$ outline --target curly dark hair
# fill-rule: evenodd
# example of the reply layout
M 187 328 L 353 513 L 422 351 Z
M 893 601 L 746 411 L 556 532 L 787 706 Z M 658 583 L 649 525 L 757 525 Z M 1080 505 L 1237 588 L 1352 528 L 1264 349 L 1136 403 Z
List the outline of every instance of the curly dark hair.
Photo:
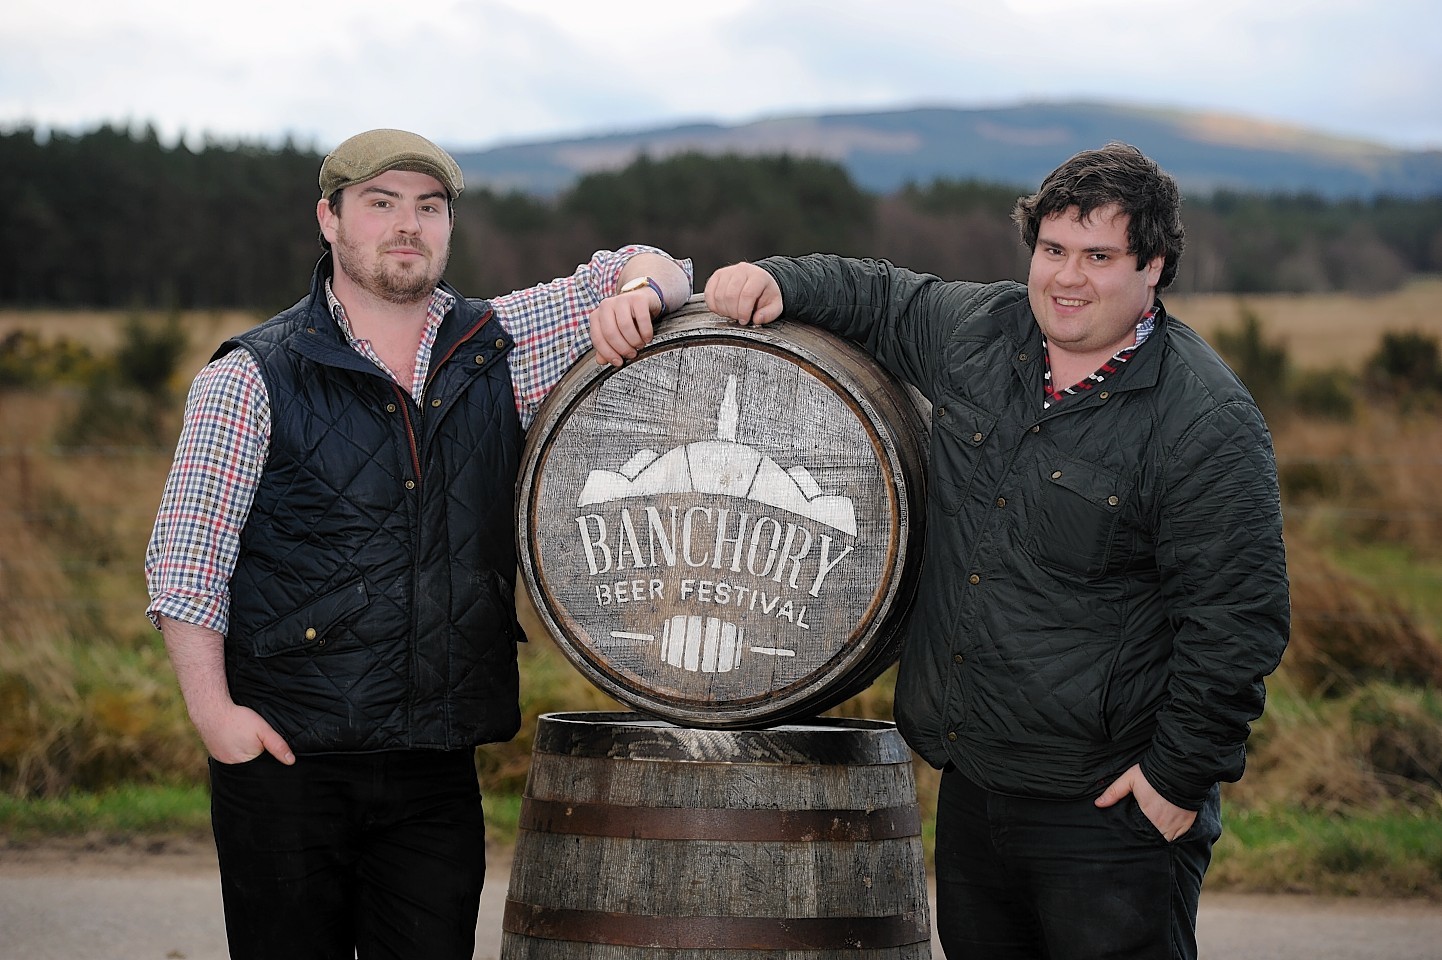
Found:
M 1139 271 L 1158 255 L 1165 258 L 1157 289 L 1165 289 L 1174 280 L 1185 243 L 1185 232 L 1180 219 L 1181 196 L 1175 180 L 1136 147 L 1114 140 L 1101 148 L 1077 153 L 1049 174 L 1035 194 L 1018 199 L 1011 217 L 1018 225 L 1023 243 L 1034 252 L 1042 219 L 1075 208 L 1083 220 L 1099 209 L 1115 203 L 1128 218 L 1128 253 L 1136 256 Z

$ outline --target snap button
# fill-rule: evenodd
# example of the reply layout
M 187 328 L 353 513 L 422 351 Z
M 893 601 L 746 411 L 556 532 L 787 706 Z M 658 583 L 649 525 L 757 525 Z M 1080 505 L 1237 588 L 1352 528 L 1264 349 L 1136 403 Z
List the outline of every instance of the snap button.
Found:
M 431 400 L 431 405 L 434 409 L 441 405 L 441 401 L 438 397 Z
M 387 412 L 392 413 L 396 412 L 397 408 L 396 404 L 392 403 L 387 403 L 386 408 Z
M 981 579 L 978 574 L 971 574 L 968 578 L 968 582 L 973 585 L 979 584 Z
M 1004 508 L 1007 502 L 1005 498 L 997 498 L 996 503 L 997 508 Z
M 317 635 L 317 631 L 312 627 L 306 629 L 304 635 L 306 640 L 314 640 Z
M 1114 495 L 1108 497 L 1107 501 L 1110 506 L 1117 506 L 1119 503 L 1119 498 Z
M 1099 395 L 1101 399 L 1107 399 L 1110 395 L 1109 391 L 1102 391 Z
M 958 734 L 954 731 L 950 731 L 947 735 L 947 739 L 952 742 L 955 742 L 958 738 Z
M 1028 360 L 1030 356 L 1024 352 L 1018 355 L 1018 360 L 1024 362 Z
M 974 443 L 981 443 L 984 437 L 982 433 L 978 432 L 974 434 L 972 439 Z
M 475 360 L 476 365 L 484 365 L 486 361 L 486 357 L 483 355 L 476 355 Z
M 964 656 L 958 653 L 954 655 L 954 662 L 958 664 L 963 664 L 965 660 Z
M 498 349 L 504 349 L 506 344 L 505 339 L 498 338 L 495 342 L 495 347 Z
M 412 480 L 406 480 L 405 485 L 406 489 L 410 490 L 415 488 L 415 482 Z
M 1031 432 L 1034 434 L 1039 433 L 1041 428 L 1038 423 L 1031 428 Z
M 1054 471 L 1051 475 L 1051 479 L 1056 480 L 1062 477 L 1062 471 Z

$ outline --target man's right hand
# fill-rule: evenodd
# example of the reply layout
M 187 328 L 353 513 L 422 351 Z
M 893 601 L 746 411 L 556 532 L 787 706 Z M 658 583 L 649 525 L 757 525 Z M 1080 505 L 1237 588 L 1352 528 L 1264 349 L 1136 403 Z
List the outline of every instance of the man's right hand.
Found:
M 296 758 L 287 743 L 260 715 L 250 708 L 231 703 L 227 706 L 221 706 L 201 717 L 192 714 L 192 719 L 210 755 L 223 764 L 237 764 L 247 762 L 265 753 L 269 753 L 282 763 L 288 765 L 294 764 Z
M 753 264 L 743 262 L 717 270 L 708 281 L 705 289 L 706 305 L 713 313 L 736 320 L 743 325 L 763 325 L 779 317 L 783 310 L 782 294 L 779 285 L 769 272 Z

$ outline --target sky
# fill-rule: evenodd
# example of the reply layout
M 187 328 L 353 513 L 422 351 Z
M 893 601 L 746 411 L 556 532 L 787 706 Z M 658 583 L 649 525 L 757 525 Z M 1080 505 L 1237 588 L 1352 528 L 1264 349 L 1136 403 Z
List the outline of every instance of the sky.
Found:
M 771 117 L 937 106 L 1002 107 L 1024 102 L 1085 100 L 1218 111 L 1411 149 L 1442 149 L 1442 2 L 1431 0 L 821 0 L 632 0 L 625 4 L 560 0 L 237 0 L 8 0 L 0 26 L 0 131 L 24 127 L 80 133 L 105 124 L 155 128 L 166 144 L 246 141 L 327 150 L 351 134 L 374 127 L 402 127 L 456 150 L 664 127 L 685 122 L 739 123 Z

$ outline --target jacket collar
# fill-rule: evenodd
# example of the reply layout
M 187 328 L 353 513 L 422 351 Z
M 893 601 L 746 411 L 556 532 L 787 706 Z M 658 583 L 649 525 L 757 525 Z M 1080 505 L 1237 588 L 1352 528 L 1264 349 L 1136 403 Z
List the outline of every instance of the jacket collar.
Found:
M 1023 298 L 1002 311 L 997 318 L 1004 334 L 1012 344 L 1012 365 L 1016 374 L 1029 389 L 1034 385 L 1039 391 L 1044 368 L 1042 333 L 1027 299 Z M 1110 389 L 1117 392 L 1155 387 L 1159 381 L 1162 358 L 1170 324 L 1169 315 L 1160 297 L 1154 299 L 1157 310 L 1156 324 L 1151 334 L 1130 358 Z M 1066 409 L 1073 409 L 1077 404 L 1068 404 Z
M 374 372 L 374 366 L 351 348 L 344 333 L 331 314 L 325 290 L 326 284 L 334 275 L 335 266 L 332 251 L 326 251 L 317 262 L 313 272 L 306 308 L 308 337 L 302 338 L 296 349 L 318 361 L 365 372 Z M 486 331 L 488 353 L 504 352 L 512 346 L 512 339 L 495 318 L 489 302 L 469 300 L 443 279 L 439 288 L 455 298 L 454 304 L 443 320 L 432 353 L 432 373 L 462 344 Z

